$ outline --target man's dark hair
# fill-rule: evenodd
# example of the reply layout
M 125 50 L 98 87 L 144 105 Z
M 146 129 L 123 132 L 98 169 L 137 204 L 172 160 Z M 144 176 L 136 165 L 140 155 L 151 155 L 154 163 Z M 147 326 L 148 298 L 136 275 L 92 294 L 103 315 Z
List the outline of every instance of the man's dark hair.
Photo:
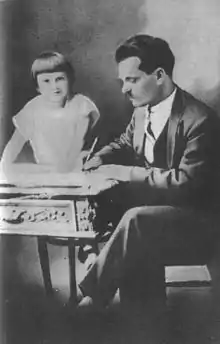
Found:
M 173 69 L 175 61 L 175 58 L 170 48 L 168 43 L 164 40 L 160 38 L 147 35 L 143 34 L 139 34 L 129 38 L 117 48 L 115 55 L 115 59 L 117 63 L 119 63 L 127 58 L 137 56 L 141 61 L 139 68 L 141 70 L 148 74 L 152 74 L 158 67 L 163 68 L 167 75 L 172 76 Z

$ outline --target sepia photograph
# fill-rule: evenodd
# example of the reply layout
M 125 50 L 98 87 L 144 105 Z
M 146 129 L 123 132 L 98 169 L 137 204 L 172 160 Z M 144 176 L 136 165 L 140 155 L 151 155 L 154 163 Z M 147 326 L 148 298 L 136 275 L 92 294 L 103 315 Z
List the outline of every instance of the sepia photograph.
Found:
M 220 0 L 0 0 L 0 344 L 220 344 Z

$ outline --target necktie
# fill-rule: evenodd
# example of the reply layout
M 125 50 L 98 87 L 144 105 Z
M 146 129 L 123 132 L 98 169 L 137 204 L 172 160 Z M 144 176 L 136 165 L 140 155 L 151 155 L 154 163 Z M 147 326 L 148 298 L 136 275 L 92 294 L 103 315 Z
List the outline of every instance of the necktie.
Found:
M 152 130 L 152 125 L 151 118 L 152 112 L 150 107 L 148 107 L 148 111 L 146 121 L 145 134 L 146 132 L 145 150 L 145 156 L 148 162 L 151 163 L 153 162 L 154 158 L 153 150 L 156 139 L 154 134 Z
M 150 136 L 155 142 L 155 137 L 153 132 L 152 129 L 152 123 L 150 118 L 149 117 L 148 124 L 146 130 L 147 135 Z
M 150 106 L 148 108 L 147 122 L 148 122 L 146 129 L 146 134 L 151 137 L 154 141 L 156 140 L 154 134 L 152 130 L 152 122 L 151 120 L 152 110 Z

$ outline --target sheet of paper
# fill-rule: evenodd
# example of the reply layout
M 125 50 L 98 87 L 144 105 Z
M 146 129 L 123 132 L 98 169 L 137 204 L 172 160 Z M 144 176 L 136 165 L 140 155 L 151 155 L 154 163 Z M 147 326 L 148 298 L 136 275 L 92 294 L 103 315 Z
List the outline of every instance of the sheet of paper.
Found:
M 83 173 L 59 173 L 49 172 L 41 173 L 19 172 L 18 171 L 13 173 L 1 174 L 1 184 L 7 184 L 26 187 L 47 186 L 78 186 L 87 185 L 89 182 L 85 174 Z
M 103 186 L 104 190 L 107 181 L 114 179 L 110 174 L 104 174 L 105 170 L 96 171 L 95 173 L 91 172 L 74 171 L 67 173 L 58 173 L 51 170 L 46 166 L 42 166 L 35 164 L 13 164 L 10 169 L 6 170 L 2 170 L 0 174 L 0 184 L 2 185 L 6 184 L 13 185 L 20 187 L 73 187 L 94 188 L 98 186 L 99 190 Z

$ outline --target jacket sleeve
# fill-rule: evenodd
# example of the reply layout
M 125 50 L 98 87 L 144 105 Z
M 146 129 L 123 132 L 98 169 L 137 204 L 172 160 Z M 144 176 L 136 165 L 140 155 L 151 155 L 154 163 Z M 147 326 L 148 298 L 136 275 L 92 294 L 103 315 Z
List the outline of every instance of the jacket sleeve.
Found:
M 191 122 L 184 129 L 184 122 L 179 124 L 179 131 L 176 137 L 176 145 L 179 145 L 179 149 L 174 152 L 180 156 L 175 156 L 175 165 L 169 169 L 164 169 L 153 167 L 149 169 L 136 167 L 131 175 L 131 180 L 134 182 L 142 182 L 148 187 L 149 191 L 153 191 L 154 198 L 158 197 L 167 202 L 165 203 L 182 203 L 183 200 L 199 195 L 201 190 L 205 190 L 207 183 L 211 183 L 211 174 L 214 168 L 214 164 L 216 159 L 216 140 L 220 132 L 220 130 L 217 135 L 217 126 L 215 124 L 214 116 L 200 116 L 202 117 L 196 120 L 191 119 Z M 181 127 L 183 132 L 181 134 Z
M 95 154 L 101 157 L 104 164 L 105 163 L 114 162 L 115 157 L 120 154 L 120 156 L 125 154 L 126 156 L 130 154 L 133 155 L 133 135 L 135 122 L 135 118 L 134 115 L 133 115 L 131 120 L 126 129 L 125 132 L 121 134 L 119 138 L 116 139 L 109 144 L 104 147 L 98 152 Z

